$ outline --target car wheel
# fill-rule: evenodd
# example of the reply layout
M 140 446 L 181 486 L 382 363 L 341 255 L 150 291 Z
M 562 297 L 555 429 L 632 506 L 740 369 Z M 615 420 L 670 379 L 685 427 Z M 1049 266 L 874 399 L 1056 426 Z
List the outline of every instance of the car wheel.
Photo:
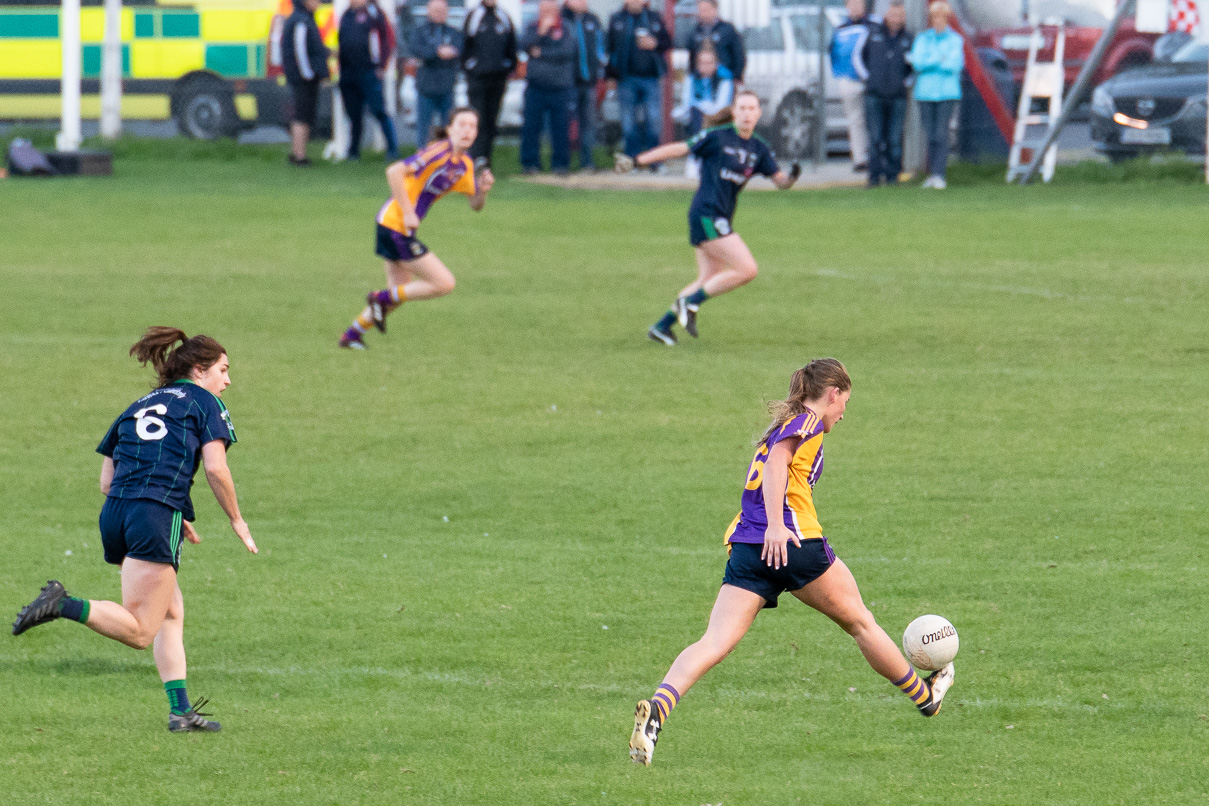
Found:
M 233 136 L 238 132 L 239 120 L 234 101 L 234 93 L 230 85 L 220 79 L 212 77 L 197 77 L 185 84 L 180 90 L 175 107 L 175 116 L 180 132 L 193 139 L 211 140 L 226 136 Z
M 778 156 L 784 159 L 800 159 L 810 156 L 813 152 L 818 138 L 818 130 L 814 101 L 805 91 L 794 91 L 787 94 L 778 105 L 773 122 L 773 135 Z

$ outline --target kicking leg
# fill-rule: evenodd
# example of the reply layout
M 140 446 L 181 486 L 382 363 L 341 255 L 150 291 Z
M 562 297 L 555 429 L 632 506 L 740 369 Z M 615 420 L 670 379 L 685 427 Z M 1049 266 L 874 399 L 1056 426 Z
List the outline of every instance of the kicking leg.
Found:
M 877 623 L 872 614 L 864 604 L 855 579 L 845 564 L 839 559 L 821 576 L 793 594 L 798 599 L 829 617 L 854 638 L 860 650 L 872 668 L 905 692 L 927 717 L 939 711 L 940 703 L 952 682 L 951 666 L 933 676 L 927 681 L 920 679 L 894 642 Z
M 636 709 L 634 730 L 630 740 L 630 756 L 635 761 L 648 766 L 663 724 L 679 700 L 701 677 L 729 654 L 744 636 L 765 603 L 764 598 L 753 592 L 725 583 L 720 590 L 710 617 L 706 632 L 699 640 L 681 652 L 651 699 L 640 701 Z

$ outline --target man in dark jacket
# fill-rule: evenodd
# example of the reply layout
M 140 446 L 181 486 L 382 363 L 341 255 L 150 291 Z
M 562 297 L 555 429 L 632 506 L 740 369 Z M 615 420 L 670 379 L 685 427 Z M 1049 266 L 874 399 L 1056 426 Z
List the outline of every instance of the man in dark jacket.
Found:
M 598 17 L 588 10 L 587 0 L 566 0 L 562 11 L 564 24 L 576 45 L 574 69 L 574 95 L 571 112 L 577 124 L 579 142 L 580 170 L 595 170 L 594 152 L 595 143 L 597 84 L 603 76 L 605 59 L 604 52 L 604 29 Z
M 912 46 L 912 37 L 905 30 L 906 13 L 902 0 L 894 0 L 887 11 L 883 24 L 870 26 L 869 34 L 858 56 L 867 76 L 865 88 L 865 114 L 870 140 L 868 184 L 876 187 L 883 179 L 888 184 L 895 184 L 901 171 L 903 125 L 912 70 L 907 58 Z
M 508 77 L 517 64 L 517 44 L 515 28 L 507 14 L 497 9 L 495 0 L 484 0 L 467 16 L 463 30 L 464 40 L 462 61 L 467 80 L 468 99 L 470 104 L 480 115 L 477 137 L 470 150 L 470 154 L 477 162 L 481 157 L 490 166 L 497 129 L 499 111 L 506 88 Z
M 282 30 L 282 67 L 293 96 L 293 111 L 290 128 L 292 144 L 290 162 L 297 165 L 310 165 L 305 151 L 316 119 L 320 83 L 331 75 L 326 61 L 329 54 L 314 18 L 314 12 L 320 4 L 318 0 L 294 0 L 294 11 L 287 19 Z
M 616 81 L 625 153 L 632 157 L 657 145 L 662 117 L 662 95 L 660 79 L 667 69 L 665 54 L 672 48 L 670 36 L 660 16 L 651 10 L 643 0 L 625 0 L 624 6 L 610 18 L 607 40 L 608 63 L 607 75 Z M 644 113 L 639 127 L 639 109 Z
M 717 0 L 697 0 L 697 21 L 690 33 L 688 43 L 690 72 L 696 72 L 696 60 L 698 52 L 708 44 L 714 50 L 720 65 L 726 68 L 737 85 L 742 82 L 746 63 L 746 54 L 743 40 L 733 25 L 719 18 Z
M 455 85 L 463 43 L 462 33 L 448 24 L 448 5 L 446 0 L 429 0 L 426 11 L 427 20 L 412 31 L 408 43 L 410 56 L 420 62 L 416 74 L 417 109 L 416 128 L 416 143 L 421 147 L 427 144 L 433 125 L 444 126 L 453 107 Z
M 528 56 L 524 102 L 520 160 L 524 173 L 534 173 L 540 170 L 540 141 L 545 122 L 549 121 L 552 150 L 551 168 L 557 173 L 564 174 L 569 171 L 569 114 L 574 92 L 573 61 L 576 55 L 576 44 L 563 22 L 557 0 L 540 0 L 537 19 L 527 25 L 520 38 L 520 47 Z
M 385 108 L 382 79 L 395 48 L 394 33 L 392 27 L 379 7 L 371 0 L 349 0 L 349 7 L 339 19 L 339 88 L 342 101 L 350 122 L 350 136 L 347 159 L 358 159 L 362 136 L 364 112 L 366 107 L 381 126 L 387 145 L 386 156 L 391 162 L 399 157 L 394 123 Z

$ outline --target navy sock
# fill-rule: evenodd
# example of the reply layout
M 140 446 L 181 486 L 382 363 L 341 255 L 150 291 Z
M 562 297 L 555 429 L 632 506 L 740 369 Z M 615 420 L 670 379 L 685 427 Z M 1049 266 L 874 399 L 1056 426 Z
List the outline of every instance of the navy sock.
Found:
M 67 596 L 60 605 L 60 616 L 81 623 L 86 623 L 90 610 L 90 604 L 88 600 Z
M 169 700 L 171 712 L 178 715 L 182 715 L 190 711 L 192 707 L 189 701 L 186 690 L 186 681 L 183 679 L 179 680 L 168 681 L 163 684 Z
M 676 314 L 669 310 L 663 316 L 654 326 L 656 329 L 666 333 L 671 331 L 672 326 L 677 322 Z
M 690 304 L 699 305 L 711 297 L 702 288 L 693 293 L 686 298 L 686 301 Z

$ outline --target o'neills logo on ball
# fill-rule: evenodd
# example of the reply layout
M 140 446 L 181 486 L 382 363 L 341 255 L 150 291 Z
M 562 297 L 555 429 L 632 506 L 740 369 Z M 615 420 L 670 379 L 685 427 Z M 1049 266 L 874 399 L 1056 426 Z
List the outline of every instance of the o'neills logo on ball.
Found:
M 925 645 L 941 640 L 947 637 L 956 636 L 955 628 L 951 626 L 945 626 L 939 631 L 927 634 L 922 637 L 921 643 Z

